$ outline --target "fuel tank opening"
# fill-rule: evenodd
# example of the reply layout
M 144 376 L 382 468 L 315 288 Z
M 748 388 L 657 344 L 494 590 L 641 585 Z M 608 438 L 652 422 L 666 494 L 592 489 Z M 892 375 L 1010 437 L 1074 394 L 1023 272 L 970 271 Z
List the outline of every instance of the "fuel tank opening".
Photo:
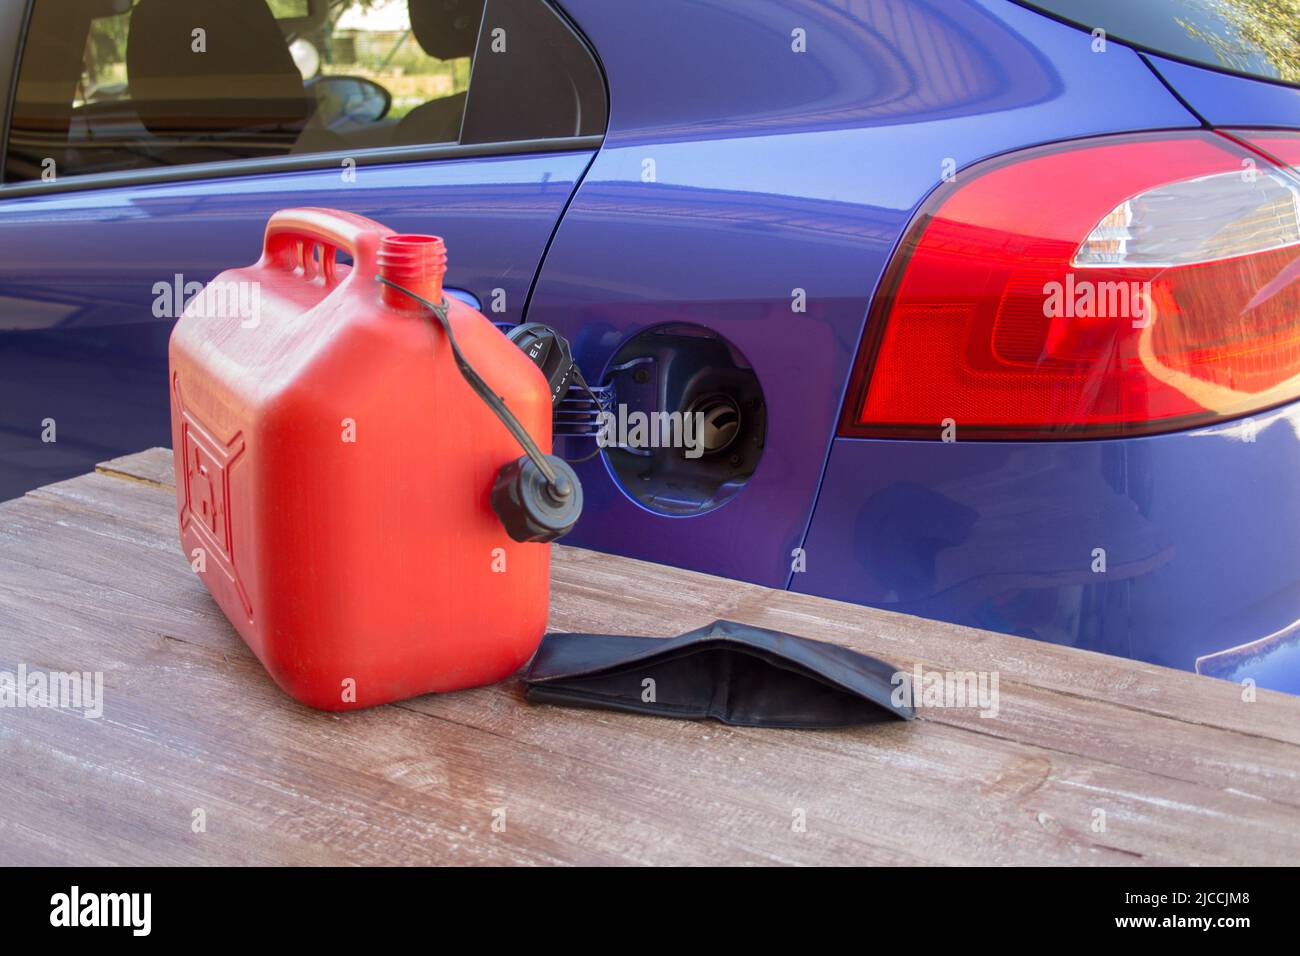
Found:
M 601 442 L 608 469 L 626 495 L 647 509 L 664 515 L 687 516 L 703 514 L 723 505 L 741 491 L 755 471 L 762 454 L 766 428 L 766 405 L 757 376 L 738 348 L 717 333 L 695 324 L 670 324 L 647 329 L 627 341 L 613 356 L 601 380 L 614 393 Z

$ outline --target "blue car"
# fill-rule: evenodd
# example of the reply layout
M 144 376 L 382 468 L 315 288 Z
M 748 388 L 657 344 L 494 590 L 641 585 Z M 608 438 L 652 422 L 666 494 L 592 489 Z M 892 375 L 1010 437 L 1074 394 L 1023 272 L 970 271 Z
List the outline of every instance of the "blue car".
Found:
M 0 499 L 83 472 L 101 459 L 169 442 L 165 344 L 185 300 L 222 270 L 254 260 L 270 213 L 289 206 L 327 206 L 364 214 L 400 231 L 442 234 L 450 251 L 448 286 L 504 326 L 541 321 L 563 333 L 602 407 L 699 416 L 701 448 L 594 445 L 591 401 L 576 393 L 560 407 L 557 430 L 584 483 L 587 511 L 567 542 L 734 578 L 1300 692 L 1300 7 L 1296 0 L 666 0 L 0 0 L 0 72 L 11 93 L 0 105 Z

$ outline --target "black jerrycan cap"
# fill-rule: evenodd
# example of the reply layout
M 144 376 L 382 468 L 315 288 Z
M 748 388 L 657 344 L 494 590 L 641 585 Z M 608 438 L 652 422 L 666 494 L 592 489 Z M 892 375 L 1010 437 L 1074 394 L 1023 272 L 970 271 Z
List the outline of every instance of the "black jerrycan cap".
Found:
M 544 457 L 555 473 L 555 483 L 550 482 L 529 456 L 523 456 L 501 468 L 494 482 L 490 496 L 491 505 L 510 537 L 521 543 L 534 542 L 543 543 L 557 539 L 572 529 L 582 511 L 583 497 L 581 484 L 571 466 L 561 458 L 548 454 Z

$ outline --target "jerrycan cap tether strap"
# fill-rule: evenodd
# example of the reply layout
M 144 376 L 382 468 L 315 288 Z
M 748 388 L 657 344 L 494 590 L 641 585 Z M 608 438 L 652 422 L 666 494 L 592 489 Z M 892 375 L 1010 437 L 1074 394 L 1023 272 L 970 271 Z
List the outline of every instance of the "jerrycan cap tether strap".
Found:
M 557 539 L 572 529 L 581 512 L 583 501 L 581 485 L 574 470 L 562 458 L 542 452 L 519 420 L 471 365 L 458 346 L 448 318 L 446 298 L 436 303 L 380 274 L 376 281 L 416 301 L 432 314 L 445 333 L 457 366 L 468 385 L 488 406 L 526 452 L 524 456 L 503 467 L 496 477 L 490 496 L 491 504 L 510 537 L 519 542 L 547 542 Z

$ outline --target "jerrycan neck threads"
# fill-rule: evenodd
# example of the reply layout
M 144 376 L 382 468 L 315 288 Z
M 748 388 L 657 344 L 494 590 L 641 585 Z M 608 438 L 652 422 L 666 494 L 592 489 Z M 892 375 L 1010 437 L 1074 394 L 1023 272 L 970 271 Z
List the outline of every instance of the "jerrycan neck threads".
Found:
M 383 237 L 377 255 L 378 274 L 385 282 L 381 287 L 381 299 L 387 307 L 404 312 L 421 312 L 423 306 L 409 295 L 392 287 L 397 286 L 433 303 L 441 303 L 443 299 L 443 279 L 446 271 L 447 255 L 445 243 L 441 237 L 430 235 L 408 234 L 391 234 Z

